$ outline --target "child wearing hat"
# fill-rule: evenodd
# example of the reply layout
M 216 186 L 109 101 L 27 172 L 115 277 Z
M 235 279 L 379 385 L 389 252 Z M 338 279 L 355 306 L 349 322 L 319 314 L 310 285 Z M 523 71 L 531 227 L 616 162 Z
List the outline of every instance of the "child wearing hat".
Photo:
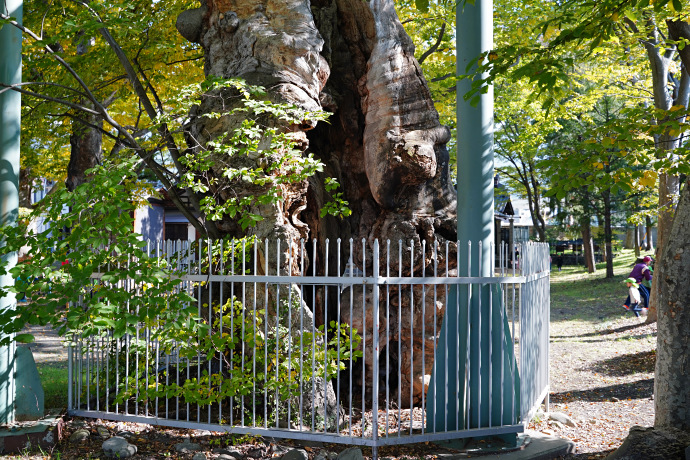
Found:
M 642 309 L 640 292 L 638 283 L 636 282 L 635 278 L 629 277 L 624 282 L 628 286 L 629 294 L 627 299 L 623 306 L 626 310 L 631 311 L 635 314 L 636 317 L 640 317 L 640 312 Z

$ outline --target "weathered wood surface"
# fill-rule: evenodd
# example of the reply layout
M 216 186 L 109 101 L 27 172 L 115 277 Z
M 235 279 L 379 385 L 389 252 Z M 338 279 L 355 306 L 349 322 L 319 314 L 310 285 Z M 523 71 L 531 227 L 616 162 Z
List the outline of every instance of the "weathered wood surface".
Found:
M 390 240 L 396 243 L 404 241 L 403 260 L 409 260 L 410 241 L 419 248 L 424 241 L 428 247 L 456 240 L 455 190 L 450 183 L 447 146 L 451 133 L 441 124 L 421 69 L 414 57 L 414 47 L 398 18 L 391 0 L 203 0 L 200 7 L 181 14 L 176 25 L 185 38 L 203 45 L 206 74 L 224 77 L 241 77 L 252 83 L 266 86 L 273 101 L 288 101 L 310 110 L 321 108 L 333 113 L 328 123 L 281 127 L 298 135 L 301 150 L 312 153 L 326 165 L 324 173 L 303 183 L 282 187 L 283 202 L 275 206 L 254 209 L 266 218 L 249 232 L 261 239 L 318 240 L 314 261 L 310 242 L 307 257 L 312 271 L 325 272 L 325 239 Z M 242 121 L 226 115 L 218 119 L 197 118 L 188 126 L 188 144 L 197 149 Z M 348 219 L 320 218 L 320 208 L 330 199 L 322 184 L 326 176 L 337 178 L 353 213 Z M 413 376 L 401 382 L 399 390 L 408 395 L 412 384 L 415 402 L 420 400 L 433 364 L 433 352 L 425 358 L 425 366 L 415 362 Z M 230 110 L 233 101 L 214 95 L 204 100 L 196 113 Z M 384 341 L 400 341 L 405 345 L 399 358 L 410 376 L 410 336 L 392 336 L 382 330 Z M 417 257 L 415 267 L 405 266 L 405 276 L 431 267 L 431 250 L 425 259 Z M 217 225 L 223 233 L 238 236 L 243 232 L 228 218 Z M 315 307 L 316 322 L 336 316 L 332 297 L 327 312 Z M 352 258 L 355 264 L 369 273 L 371 260 L 362 268 L 362 248 L 357 244 Z M 291 267 L 285 256 L 280 271 L 298 273 L 297 254 L 293 254 Z M 444 299 L 426 304 L 429 311 L 437 310 L 437 321 L 442 320 Z M 324 297 L 321 291 L 302 308 L 313 308 Z M 448 266 L 453 270 L 457 248 L 451 243 Z M 428 342 L 433 340 L 434 320 L 426 321 Z M 336 258 L 331 251 L 329 273 L 335 273 Z M 409 295 L 401 309 L 409 314 Z M 438 260 L 445 268 L 445 253 Z M 251 157 L 236 161 L 252 163 Z M 388 320 L 397 325 L 395 315 Z M 407 326 L 403 335 L 411 333 Z

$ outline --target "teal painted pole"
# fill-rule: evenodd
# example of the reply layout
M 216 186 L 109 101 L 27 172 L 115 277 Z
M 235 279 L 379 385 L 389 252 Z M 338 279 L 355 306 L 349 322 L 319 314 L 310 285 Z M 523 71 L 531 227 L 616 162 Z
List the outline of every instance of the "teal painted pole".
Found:
M 471 89 L 471 80 L 465 79 L 458 82 L 456 99 L 457 109 L 457 183 L 458 240 L 462 242 L 471 241 L 473 245 L 482 244 L 481 256 L 472 259 L 472 273 L 467 272 L 467 266 L 461 264 L 461 276 L 490 276 L 493 265 L 493 256 L 490 249 L 494 232 L 494 204 L 493 189 L 494 163 L 493 140 L 493 86 L 489 87 L 487 93 L 480 96 L 479 104 L 473 106 L 462 97 Z M 481 53 L 490 50 L 493 46 L 493 0 L 476 0 L 475 5 L 466 4 L 464 8 L 458 8 L 456 19 L 457 73 L 462 74 L 467 73 L 466 66 Z M 481 272 L 478 264 L 481 259 Z
M 435 357 L 433 373 L 428 394 L 427 431 L 447 431 L 514 424 L 517 420 L 519 391 L 513 386 L 510 367 L 513 352 L 507 320 L 502 311 L 500 291 L 496 287 L 472 285 L 450 290 L 439 341 Z M 464 79 L 457 84 L 457 192 L 458 234 L 460 257 L 460 276 L 488 277 L 493 275 L 494 212 L 493 87 L 480 96 L 479 103 L 474 106 L 463 97 L 471 88 L 472 80 Z M 458 5 L 456 28 L 458 74 L 473 73 L 466 68 L 472 60 L 493 47 L 493 0 L 476 0 L 474 5 Z
M 18 184 L 20 161 L 20 133 L 21 103 L 20 94 L 14 91 L 5 91 L 0 96 L 0 227 L 17 224 L 19 199 Z M 7 25 L 0 29 L 0 82 L 4 85 L 21 83 L 21 33 L 15 26 Z M 14 342 L 10 346 L 0 347 L 0 424 L 13 423 L 15 416 L 15 362 L 16 350 Z M 3 13 L 22 21 L 23 0 L 5 0 L 0 7 Z M 16 302 L 14 294 L 0 298 L 0 311 L 16 308 Z M 2 257 L 3 265 L 7 264 L 8 269 L 16 264 L 17 257 L 16 252 Z M 0 275 L 0 285 L 7 286 L 13 284 L 12 276 Z M 0 245 L 5 243 L 0 239 Z

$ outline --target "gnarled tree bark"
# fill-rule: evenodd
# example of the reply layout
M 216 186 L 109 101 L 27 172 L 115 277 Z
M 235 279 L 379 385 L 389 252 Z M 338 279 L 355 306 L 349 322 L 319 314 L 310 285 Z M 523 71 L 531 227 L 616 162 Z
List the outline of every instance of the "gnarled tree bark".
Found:
M 325 239 L 364 239 L 369 247 L 376 238 L 393 242 L 404 241 L 403 255 L 408 260 L 412 245 L 450 243 L 449 266 L 454 270 L 456 230 L 455 193 L 449 178 L 448 129 L 440 124 L 427 84 L 414 55 L 414 47 L 399 21 L 391 0 L 204 0 L 199 8 L 181 13 L 176 26 L 184 37 L 204 46 L 206 74 L 227 78 L 238 77 L 266 87 L 272 100 L 292 103 L 307 109 L 323 109 L 333 113 L 328 123 L 281 127 L 296 134 L 301 149 L 318 157 L 325 165 L 324 174 L 281 189 L 282 203 L 252 209 L 265 218 L 248 232 L 261 240 L 279 238 L 284 241 L 317 240 L 317 248 L 307 245 L 312 272 L 325 273 Z M 191 148 L 202 148 L 210 141 L 242 122 L 218 105 L 218 98 L 206 97 L 197 110 L 197 114 L 226 111 L 218 121 L 197 116 L 188 127 L 187 136 Z M 324 175 L 337 178 L 353 213 L 348 219 L 321 218 L 320 210 L 329 197 L 323 186 Z M 412 381 L 401 382 L 397 390 L 409 395 L 412 385 L 416 400 L 420 400 L 433 365 L 433 352 L 424 369 L 415 363 Z M 231 218 L 216 223 L 221 234 L 243 236 L 243 232 Z M 371 259 L 365 261 L 360 244 L 354 245 L 353 264 L 370 273 Z M 397 332 L 382 336 L 381 349 L 387 345 L 386 341 L 410 343 L 409 337 L 397 337 Z M 281 272 L 299 274 L 295 256 L 291 267 L 284 256 Z M 431 262 L 430 250 L 427 259 L 406 271 L 418 273 Z M 432 350 L 434 322 L 427 321 L 428 350 Z M 334 312 L 314 311 L 317 323 Z M 328 273 L 335 273 L 336 256 L 330 256 Z M 396 358 L 411 366 L 409 355 Z M 412 335 L 408 326 L 401 335 Z M 438 298 L 439 306 L 445 305 L 444 299 Z

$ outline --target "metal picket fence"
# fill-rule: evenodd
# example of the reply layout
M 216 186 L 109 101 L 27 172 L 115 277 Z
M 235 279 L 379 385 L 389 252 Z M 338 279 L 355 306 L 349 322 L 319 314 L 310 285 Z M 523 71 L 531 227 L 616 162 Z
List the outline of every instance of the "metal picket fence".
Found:
M 197 317 L 208 326 L 206 337 L 189 337 L 167 348 L 154 338 L 155 322 L 138 324 L 136 334 L 115 338 L 111 332 L 85 338 L 74 334 L 69 351 L 68 413 L 79 416 L 235 433 L 368 446 L 378 446 L 521 432 L 541 403 L 548 403 L 549 317 L 549 245 L 532 243 L 514 247 L 490 248 L 496 259 L 492 277 L 459 277 L 460 255 L 483 250 L 479 244 L 458 252 L 459 243 L 429 246 L 400 241 L 327 241 L 322 242 L 246 241 L 148 242 L 148 253 L 165 261 L 180 277 L 179 288 L 195 296 Z M 508 422 L 444 424 L 444 430 L 427 422 L 428 396 L 446 305 L 459 287 L 488 286 L 500 293 L 501 307 L 497 313 L 508 330 L 488 330 L 505 338 L 510 353 L 502 355 L 494 349 L 488 360 L 507 359 L 507 371 L 488 378 L 500 380 L 500 386 L 516 389 Z M 466 355 L 461 387 L 467 389 L 480 378 Z M 146 295 L 144 288 L 132 281 L 121 281 L 133 296 Z M 465 420 L 465 414 L 445 413 L 446 420 Z M 95 296 L 101 274 L 88 289 Z M 469 330 L 470 324 L 458 324 L 458 330 Z

